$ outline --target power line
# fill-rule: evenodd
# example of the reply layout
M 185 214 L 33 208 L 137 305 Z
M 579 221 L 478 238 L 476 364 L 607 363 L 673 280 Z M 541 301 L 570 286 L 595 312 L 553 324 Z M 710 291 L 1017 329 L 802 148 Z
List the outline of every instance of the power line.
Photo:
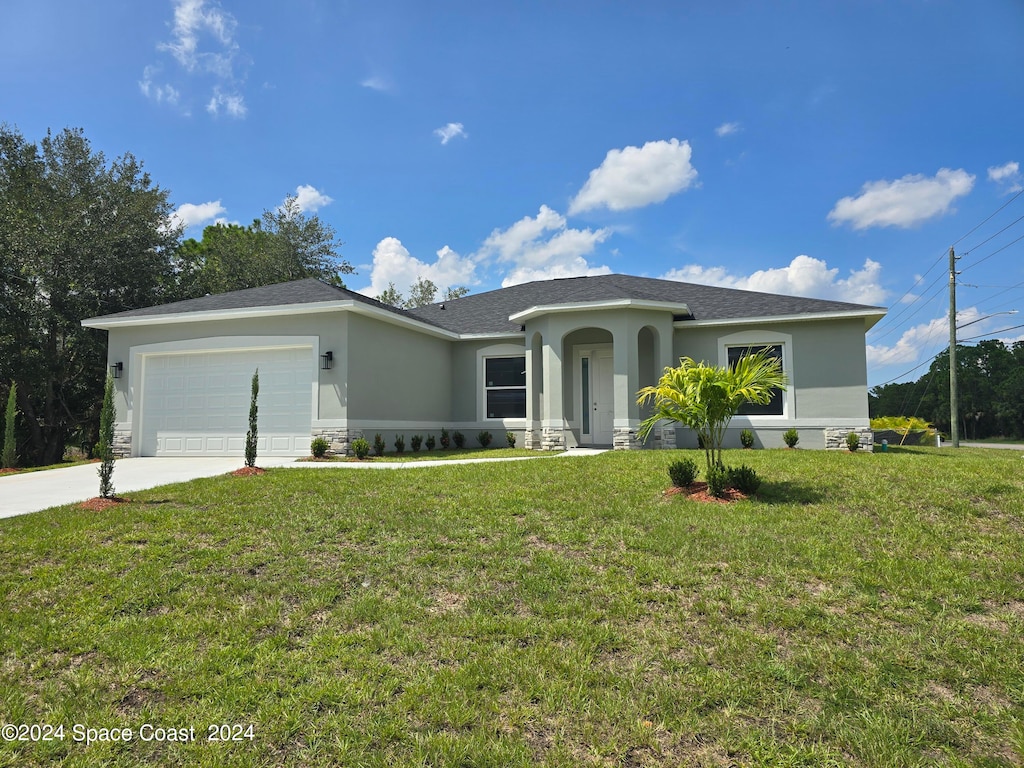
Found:
M 961 273 L 976 266 L 1020 241 L 1024 239 L 1024 234 L 1022 236 L 1010 242 L 975 262 L 964 267 L 961 271 Z M 1024 219 L 1024 217 L 1020 218 Z
M 956 246 L 991 220 L 1006 208 L 1024 195 L 1024 189 L 1022 189 L 978 224 L 952 243 L 952 246 Z M 935 260 L 924 274 L 917 278 L 910 288 L 900 298 L 896 303 L 900 303 L 906 298 L 911 295 L 913 290 L 928 276 L 935 267 L 945 259 L 948 252 L 945 248 L 942 254 Z M 918 297 L 901 312 L 894 316 L 887 315 L 882 321 L 871 329 L 870 333 L 893 324 L 921 298 Z M 1021 220 L 1017 220 L 992 237 L 996 236 Z M 989 238 L 973 248 L 978 247 L 991 239 Z M 929 291 L 934 282 L 924 290 Z M 971 265 L 976 266 L 981 260 Z M 990 258 L 994 253 L 985 258 Z M 938 279 L 942 278 L 941 273 Z
M 991 331 L 977 336 L 958 339 L 958 341 L 968 341 L 990 337 L 1009 331 L 1024 328 L 1024 324 L 1023 324 L 998 330 L 999 331 Z

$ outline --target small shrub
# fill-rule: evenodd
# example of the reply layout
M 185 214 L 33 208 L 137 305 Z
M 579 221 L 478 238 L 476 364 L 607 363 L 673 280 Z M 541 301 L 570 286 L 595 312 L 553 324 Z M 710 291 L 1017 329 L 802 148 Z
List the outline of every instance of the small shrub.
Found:
M 352 441 L 351 446 L 352 450 L 356 457 L 360 460 L 366 459 L 370 451 L 370 445 L 366 439 L 361 437 Z
M 729 468 L 714 464 L 707 471 L 706 476 L 708 491 L 711 495 L 717 498 L 723 498 L 729 485 Z
M 3 446 L 0 455 L 0 468 L 13 468 L 17 466 L 15 423 L 18 412 L 16 405 L 17 384 L 12 381 L 10 387 L 5 413 Z
M 451 440 L 449 432 L 447 428 L 442 428 L 440 435 L 440 446 L 442 450 L 448 450 L 451 444 Z
M 314 438 L 311 442 L 311 452 L 314 457 L 319 459 L 324 457 L 330 446 L 328 441 L 323 436 Z
M 740 434 L 740 440 L 741 444 L 744 449 L 752 449 L 755 441 L 753 432 L 748 429 L 743 429 Z
M 258 410 L 257 402 L 259 389 L 258 368 L 257 368 L 251 380 L 251 397 L 249 415 L 249 429 L 246 435 L 244 448 L 245 456 L 245 467 L 255 467 L 257 454 Z
M 417 452 L 420 450 L 423 440 L 422 436 L 417 434 L 412 436 L 410 443 L 413 452 Z
M 384 454 L 386 445 L 381 433 L 376 433 L 374 438 L 373 449 L 376 456 L 380 457 Z
M 507 431 L 506 436 L 507 446 L 510 448 L 516 448 L 516 434 L 511 431 Z
M 790 448 L 795 448 L 799 441 L 798 431 L 794 428 L 789 428 L 783 435 L 783 439 L 786 445 Z
M 465 436 L 459 431 L 457 430 L 452 433 L 451 437 L 452 441 L 457 449 L 462 449 L 465 444 Z
M 698 471 L 697 463 L 693 460 L 688 458 L 682 460 L 671 462 L 668 467 L 668 473 L 674 486 L 684 488 L 692 484 L 696 478 Z
M 405 442 L 404 435 L 396 435 L 394 444 L 395 446 L 396 453 L 400 454 L 404 452 L 405 448 Z
M 850 452 L 856 452 L 860 446 L 860 438 L 856 432 L 850 431 L 846 438 L 846 443 Z
M 432 434 L 428 434 L 425 441 L 425 446 L 428 451 L 434 449 L 436 444 L 434 436 Z
M 488 431 L 482 431 L 477 434 L 477 439 L 479 443 L 482 448 L 487 448 L 492 441 L 492 434 Z
M 755 494 L 762 482 L 755 470 L 745 465 L 738 467 L 732 467 L 727 470 L 729 486 L 749 496 Z
M 113 496 L 114 490 L 112 482 L 115 460 L 113 449 L 114 429 L 114 424 L 116 420 L 116 411 L 114 403 L 114 388 L 113 379 L 108 375 L 106 379 L 100 418 L 99 443 L 97 449 L 101 462 L 99 470 L 100 484 L 100 497 L 109 498 Z

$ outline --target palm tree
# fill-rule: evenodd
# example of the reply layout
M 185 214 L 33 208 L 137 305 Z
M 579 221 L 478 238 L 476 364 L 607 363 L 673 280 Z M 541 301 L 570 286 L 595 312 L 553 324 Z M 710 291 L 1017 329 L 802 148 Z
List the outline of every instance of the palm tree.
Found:
M 645 387 L 638 392 L 638 404 L 642 406 L 653 399 L 653 411 L 641 424 L 638 435 L 645 440 L 658 421 L 665 420 L 680 423 L 697 432 L 704 450 L 708 470 L 714 465 L 723 466 L 721 455 L 724 433 L 731 419 L 744 403 L 767 404 L 771 400 L 774 390 L 787 387 L 788 380 L 778 359 L 768 347 L 753 354 L 744 355 L 731 367 L 716 367 L 684 357 L 677 368 L 667 367 L 657 385 Z

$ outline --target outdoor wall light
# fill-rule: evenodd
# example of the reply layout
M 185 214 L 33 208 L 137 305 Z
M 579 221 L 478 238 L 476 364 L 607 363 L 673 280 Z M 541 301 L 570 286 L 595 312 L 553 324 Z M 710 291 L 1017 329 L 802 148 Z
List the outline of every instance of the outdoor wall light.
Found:
M 333 351 L 328 351 L 320 355 L 320 366 L 322 370 L 328 370 L 332 369 L 333 365 Z
M 110 373 L 112 377 L 116 379 L 121 378 L 123 370 L 123 362 L 119 361 L 110 366 Z

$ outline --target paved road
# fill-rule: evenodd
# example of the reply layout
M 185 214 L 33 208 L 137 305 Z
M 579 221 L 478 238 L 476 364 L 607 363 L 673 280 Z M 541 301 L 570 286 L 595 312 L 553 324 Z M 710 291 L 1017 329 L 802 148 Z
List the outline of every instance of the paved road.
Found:
M 0 476 L 0 519 L 85 500 L 97 496 L 99 491 L 98 464 L 93 463 L 65 468 Z M 238 457 L 169 458 L 157 457 L 119 459 L 116 463 L 113 481 L 116 496 L 159 486 L 228 473 L 242 466 L 243 461 Z M 341 462 L 298 462 L 292 457 L 259 457 L 257 464 L 264 468 L 282 467 L 328 469 L 411 469 L 441 465 L 530 460 L 550 457 L 554 454 L 539 453 L 536 457 L 517 457 L 398 462 L 369 462 L 365 464 Z M 574 449 L 557 455 L 589 455 L 604 452 L 599 449 Z
M 977 443 L 960 441 L 960 447 L 980 448 L 1003 449 L 1024 451 L 1024 444 L 996 443 Z M 942 447 L 951 447 L 951 443 L 945 441 Z

